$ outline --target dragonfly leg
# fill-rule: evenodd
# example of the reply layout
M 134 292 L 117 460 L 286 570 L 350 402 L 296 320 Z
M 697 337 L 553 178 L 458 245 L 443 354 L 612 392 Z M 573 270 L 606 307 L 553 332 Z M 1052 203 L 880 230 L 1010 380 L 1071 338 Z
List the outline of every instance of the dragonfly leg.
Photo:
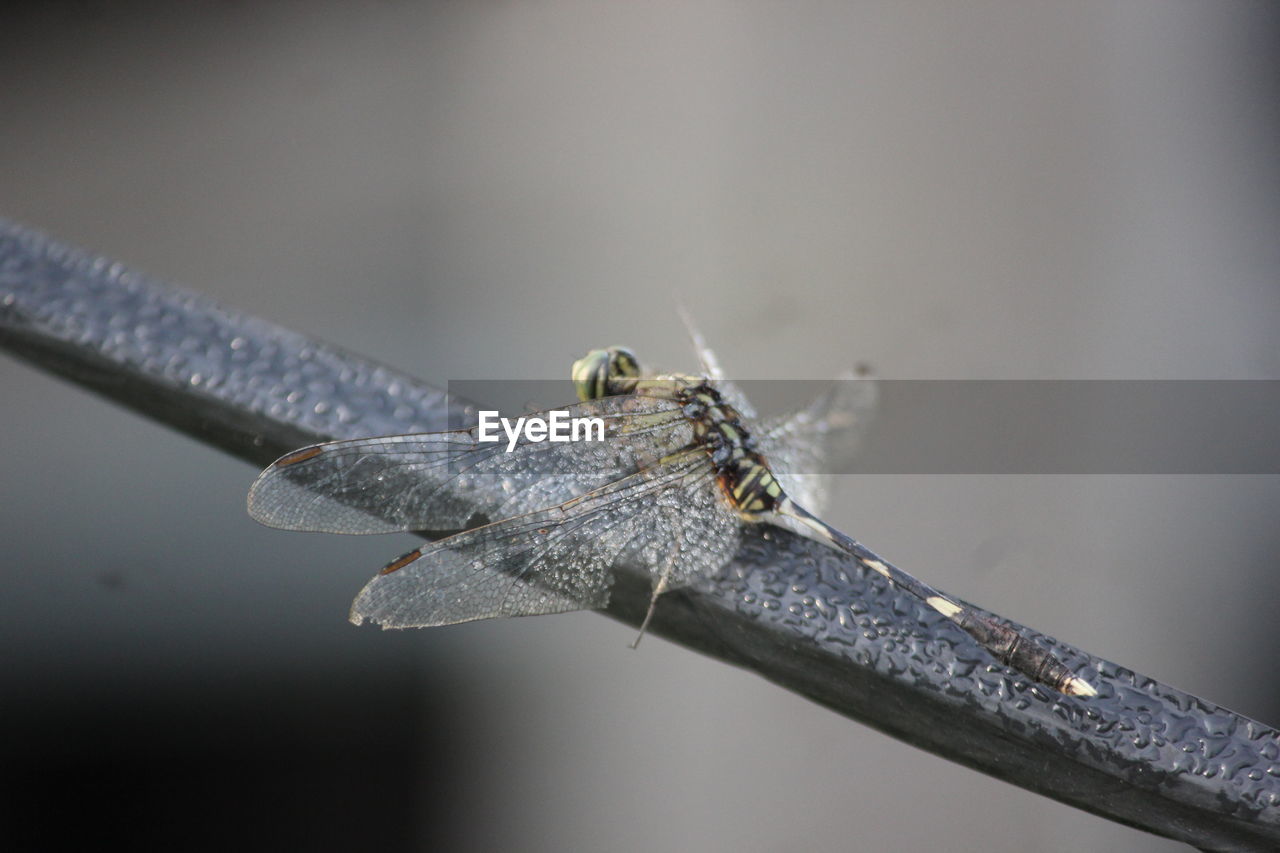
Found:
M 669 523 L 668 527 L 673 533 L 670 551 L 662 570 L 654 584 L 648 610 L 640 628 L 639 633 L 631 645 L 631 649 L 636 649 L 645 633 L 654 613 L 659 596 L 669 588 L 671 578 L 678 558 L 684 547 L 683 529 L 679 523 L 679 519 L 668 509 Z
M 664 572 L 654 585 L 648 609 L 637 636 L 629 648 L 635 649 L 637 648 L 646 631 L 654 612 L 658 598 L 667 588 L 668 573 Z

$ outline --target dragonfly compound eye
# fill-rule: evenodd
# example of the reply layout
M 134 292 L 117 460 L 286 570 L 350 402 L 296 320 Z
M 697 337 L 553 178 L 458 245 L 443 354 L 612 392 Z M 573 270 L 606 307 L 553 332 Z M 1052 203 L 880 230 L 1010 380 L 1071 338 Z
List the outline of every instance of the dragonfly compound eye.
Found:
M 593 350 L 573 364 L 571 375 L 579 400 L 585 401 L 630 392 L 633 384 L 619 381 L 639 377 L 640 366 L 633 352 L 625 347 L 611 347 L 607 349 Z

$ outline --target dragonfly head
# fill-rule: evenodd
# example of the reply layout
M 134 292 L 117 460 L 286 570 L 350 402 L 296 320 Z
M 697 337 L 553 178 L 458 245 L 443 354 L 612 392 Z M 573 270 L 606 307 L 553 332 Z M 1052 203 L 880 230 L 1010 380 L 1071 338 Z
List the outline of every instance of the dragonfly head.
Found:
M 573 364 L 571 376 L 580 401 L 585 401 L 618 394 L 630 393 L 634 385 L 634 380 L 640 376 L 640 366 L 633 352 L 626 347 L 615 347 L 593 350 Z

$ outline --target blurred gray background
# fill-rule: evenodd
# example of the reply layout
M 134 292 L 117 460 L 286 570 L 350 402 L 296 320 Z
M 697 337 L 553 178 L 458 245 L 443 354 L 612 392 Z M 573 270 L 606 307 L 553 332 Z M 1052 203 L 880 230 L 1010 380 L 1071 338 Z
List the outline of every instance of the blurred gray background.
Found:
M 442 384 L 451 379 L 559 377 L 586 348 L 624 342 L 671 369 L 693 364 L 674 306 L 683 299 L 733 375 L 751 379 L 823 378 L 863 359 L 889 378 L 1280 378 L 1280 131 L 1274 55 L 1280 6 L 1239 2 L 508 3 L 63 4 L 9 16 L 0 35 L 0 214 Z M 258 528 L 243 512 L 250 468 L 4 357 L 0 689 L 9 771 L 21 775 L 27 796 L 9 804 L 32 825 L 52 801 L 61 806 L 40 831 L 182 849 L 333 848 L 375 842 L 384 849 L 833 850 L 1174 850 L 1179 846 L 1076 811 L 917 751 L 761 681 L 653 638 L 631 653 L 632 629 L 590 613 L 387 634 L 346 624 L 348 602 L 373 571 L 412 540 L 294 535 Z M 829 520 L 929 582 L 1096 653 L 1273 725 L 1280 722 L 1276 476 L 844 476 Z

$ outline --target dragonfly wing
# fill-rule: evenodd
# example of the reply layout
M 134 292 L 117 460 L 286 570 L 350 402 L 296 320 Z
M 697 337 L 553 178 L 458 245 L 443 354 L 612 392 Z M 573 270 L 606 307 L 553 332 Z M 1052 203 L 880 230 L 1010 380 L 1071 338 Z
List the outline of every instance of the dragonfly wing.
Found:
M 563 504 L 467 531 L 409 553 L 388 566 L 365 586 L 352 605 L 351 620 L 357 624 L 372 620 L 386 628 L 428 627 L 487 618 L 534 615 L 604 607 L 608 602 L 615 566 L 649 567 L 656 575 L 666 573 L 678 585 L 686 585 L 716 559 L 722 566 L 736 546 L 737 521 L 714 493 L 714 474 L 702 450 L 689 450 L 659 465 L 644 470 Z M 685 523 L 670 525 L 674 506 Z
M 678 304 L 678 311 L 699 361 L 703 375 L 714 381 L 723 398 L 741 414 L 750 419 L 756 416 L 754 408 L 743 392 L 731 381 L 726 379 L 717 357 L 695 324 L 690 314 L 682 304 Z
M 875 382 L 849 374 L 834 381 L 826 391 L 803 409 L 780 418 L 771 419 L 763 423 L 757 442 L 784 489 L 802 505 L 819 514 L 825 509 L 828 476 L 851 460 L 875 410 L 878 394 Z
M 724 379 L 724 374 L 717 357 L 707 344 L 704 337 L 696 325 L 691 315 L 682 302 L 677 301 L 677 311 L 689 337 L 692 346 L 699 360 L 704 375 L 712 380 L 719 381 Z
M 564 502 L 631 473 L 692 440 L 692 428 L 673 402 L 656 398 L 612 397 L 563 407 L 569 418 L 600 418 L 604 425 L 604 441 L 532 442 L 523 436 L 509 453 L 505 435 L 497 442 L 479 442 L 478 429 L 350 440 L 315 445 L 286 454 L 261 473 L 249 492 L 248 505 L 251 516 L 269 526 L 287 529 L 358 534 L 421 530 L 454 530 Z

